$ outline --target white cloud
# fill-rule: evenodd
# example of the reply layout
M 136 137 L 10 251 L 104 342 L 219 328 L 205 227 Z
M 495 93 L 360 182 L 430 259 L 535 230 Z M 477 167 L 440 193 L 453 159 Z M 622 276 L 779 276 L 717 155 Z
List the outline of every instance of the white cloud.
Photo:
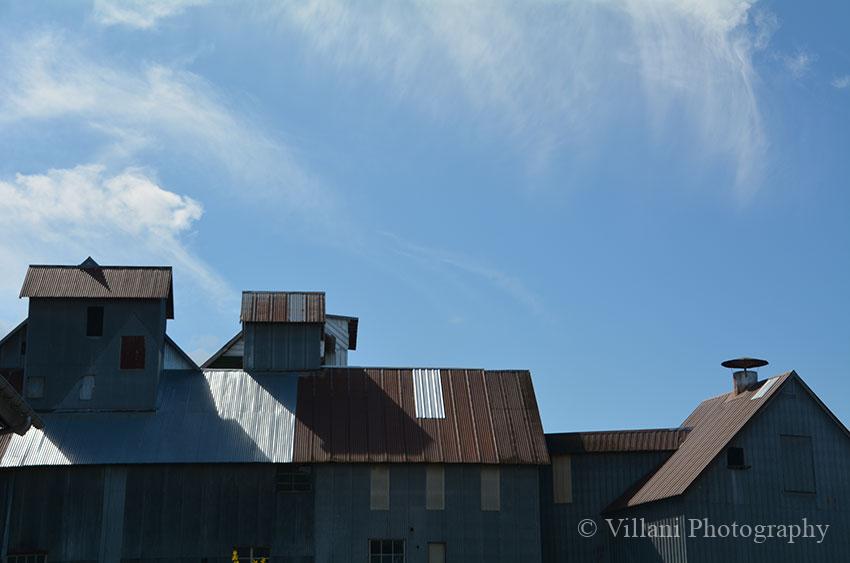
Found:
M 294 160 L 291 149 L 268 133 L 253 120 L 230 107 L 210 84 L 196 74 L 155 64 L 146 65 L 134 71 L 97 61 L 87 55 L 82 45 L 62 34 L 42 33 L 19 44 L 7 45 L 0 58 L 0 124 L 26 121 L 40 123 L 53 119 L 76 120 L 84 127 L 102 134 L 107 140 L 93 161 L 132 164 L 142 151 L 159 151 L 192 157 L 206 167 L 223 167 L 237 186 L 236 194 L 250 198 L 273 198 L 289 211 L 311 209 L 319 222 L 332 210 L 334 198 Z
M 844 75 L 835 77 L 831 82 L 832 86 L 837 89 L 842 90 L 850 87 L 850 74 L 846 74 Z
M 746 195 L 757 185 L 766 145 L 755 89 L 752 52 L 764 48 L 778 23 L 765 12 L 751 20 L 751 2 L 735 0 L 660 0 L 651 2 L 487 3 L 425 2 L 413 3 L 352 3 L 341 0 L 316 0 L 275 6 L 273 13 L 278 19 L 301 33 L 313 48 L 335 66 L 353 69 L 356 80 L 365 72 L 390 85 L 397 99 L 412 99 L 427 111 L 442 117 L 462 106 L 465 115 L 478 115 L 481 123 L 495 124 L 544 161 L 561 148 L 584 150 L 588 140 L 613 123 L 612 109 L 630 105 L 625 92 L 640 91 L 660 129 L 683 108 L 700 147 L 694 154 L 718 154 L 735 162 L 738 190 Z M 688 132 L 676 127 L 677 138 Z
M 93 17 L 99 23 L 106 26 L 119 25 L 141 29 L 149 29 L 155 27 L 159 20 L 178 15 L 184 12 L 187 8 L 206 4 L 208 0 L 94 0 Z
M 788 71 L 795 79 L 799 79 L 809 72 L 810 68 L 815 59 L 817 57 L 804 50 L 798 50 L 794 55 L 784 55 L 782 59 L 785 66 Z
M 21 273 L 27 263 L 44 260 L 67 263 L 69 255 L 81 260 L 88 254 L 101 257 L 133 255 L 133 264 L 149 260 L 173 264 L 180 275 L 186 274 L 194 283 L 212 297 L 222 300 L 232 300 L 235 293 L 207 265 L 188 250 L 182 239 L 202 216 L 202 206 L 191 198 L 165 190 L 144 170 L 131 168 L 114 175 L 108 175 L 102 165 L 82 165 L 71 169 L 50 170 L 43 174 L 18 174 L 12 181 L 0 181 L 0 214 L 4 219 L 4 234 L 0 248 L 0 261 L 6 273 Z M 11 283 L 17 283 L 23 277 L 10 275 Z M 117 263 L 127 263 L 126 259 L 118 259 Z

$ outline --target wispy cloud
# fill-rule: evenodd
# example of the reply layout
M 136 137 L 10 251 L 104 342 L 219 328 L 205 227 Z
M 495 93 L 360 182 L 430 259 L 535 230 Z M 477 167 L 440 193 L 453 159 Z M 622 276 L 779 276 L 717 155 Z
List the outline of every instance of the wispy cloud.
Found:
M 235 110 L 217 92 L 215 87 L 194 73 L 157 64 L 144 64 L 137 68 L 118 67 L 89 56 L 80 42 L 60 33 L 41 33 L 18 44 L 7 45 L 0 59 L 0 124 L 25 121 L 41 123 L 52 119 L 75 120 L 83 127 L 100 133 L 107 139 L 94 159 L 100 161 L 132 163 L 143 150 L 182 154 L 213 167 L 223 167 L 238 186 L 250 186 L 250 190 L 236 190 L 236 194 L 249 198 L 273 198 L 287 210 L 315 210 L 317 221 L 333 207 L 333 196 L 297 163 L 290 148 L 256 123 L 254 119 Z
M 754 189 L 767 149 L 755 90 L 752 52 L 765 47 L 777 23 L 766 11 L 750 18 L 751 3 L 734 0 L 695 1 L 663 0 L 652 2 L 487 3 L 483 2 L 351 3 L 340 0 L 314 0 L 273 7 L 274 16 L 303 35 L 315 51 L 340 68 L 354 68 L 359 78 L 362 70 L 392 86 L 395 97 L 414 100 L 427 111 L 442 116 L 458 107 L 459 100 L 488 127 L 494 123 L 537 158 L 545 160 L 562 149 L 580 147 L 610 124 L 612 108 L 622 106 L 622 91 L 638 89 L 659 122 L 684 108 L 701 147 L 697 152 L 724 155 L 736 162 L 738 186 L 745 192 Z
M 473 283 L 461 282 L 462 286 L 468 290 L 469 295 L 479 294 L 482 283 L 494 288 L 526 310 L 538 316 L 546 316 L 546 311 L 541 298 L 524 283 L 517 275 L 483 263 L 479 260 L 459 253 L 413 243 L 393 233 L 382 231 L 378 233 L 383 239 L 384 247 L 390 252 L 408 258 L 420 268 L 449 275 L 459 273 L 471 279 Z M 453 323 L 462 322 L 464 318 L 455 312 L 449 320 Z
M 95 0 L 93 7 L 93 18 L 99 23 L 106 26 L 119 25 L 140 29 L 153 29 L 161 19 L 179 15 L 188 8 L 205 4 L 209 0 Z
M 19 174 L 9 181 L 0 181 L 0 216 L 4 217 L 4 234 L 0 248 L 0 262 L 11 283 L 16 283 L 22 278 L 11 274 L 21 271 L 26 264 L 37 259 L 66 263 L 69 257 L 83 259 L 87 254 L 103 257 L 134 256 L 133 262 L 148 260 L 175 265 L 180 274 L 186 276 L 209 295 L 223 301 L 233 300 L 235 294 L 221 278 L 187 248 L 184 239 L 201 217 L 203 212 L 201 204 L 191 198 L 166 190 L 145 170 L 130 168 L 110 176 L 101 165 L 82 165 L 69 169 L 49 170 L 42 174 Z
M 846 74 L 844 75 L 835 77 L 831 82 L 832 86 L 837 89 L 842 90 L 850 87 L 850 74 Z
M 782 60 L 784 65 L 787 70 L 795 79 L 799 79 L 808 73 L 812 64 L 816 60 L 816 56 L 804 50 L 799 50 L 792 55 L 783 55 Z

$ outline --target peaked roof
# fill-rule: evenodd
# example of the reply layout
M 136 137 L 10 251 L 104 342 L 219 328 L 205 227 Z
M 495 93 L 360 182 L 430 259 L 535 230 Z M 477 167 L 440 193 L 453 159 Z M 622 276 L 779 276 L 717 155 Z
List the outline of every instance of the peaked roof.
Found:
M 325 368 L 320 374 L 299 379 L 297 416 L 293 462 L 412 462 L 515 464 L 549 464 L 541 421 L 529 371 L 487 371 L 479 369 L 443 369 L 435 370 L 368 368 Z M 416 378 L 422 370 L 436 374 L 437 382 L 430 399 L 441 403 L 443 416 L 417 416 L 417 400 L 425 402 L 428 398 L 421 396 L 417 399 Z
M 580 432 L 546 434 L 546 440 L 550 455 L 592 453 L 675 451 L 687 437 L 689 428 L 677 428 L 675 429 L 650 429 Z
M 173 319 L 173 288 L 171 267 L 127 266 L 101 266 L 90 258 L 78 266 L 60 265 L 31 265 L 28 269 L 19 297 L 58 298 L 141 299 L 166 299 L 167 317 Z
M 163 371 L 155 411 L 43 412 L 43 427 L 0 442 L 0 467 L 55 465 L 171 463 L 407 462 L 545 464 L 549 461 L 530 375 L 527 371 L 427 370 L 373 368 L 328 368 L 316 371 L 251 373 L 241 370 Z M 417 397 L 414 379 L 423 371 L 435 376 L 439 384 L 432 394 L 442 400 L 445 412 L 429 413 L 429 419 L 417 411 L 417 400 L 423 401 L 421 388 Z
M 325 292 L 319 292 L 243 291 L 240 321 L 245 322 L 290 322 L 325 323 Z
M 682 426 L 691 429 L 684 442 L 664 463 L 606 509 L 611 511 L 681 495 L 694 483 L 708 466 L 727 446 L 731 441 L 770 401 L 788 381 L 793 379 L 799 383 L 819 405 L 840 427 L 850 437 L 850 432 L 810 389 L 795 372 L 791 371 L 762 381 L 752 388 L 736 395 L 730 392 L 707 400 L 701 403 L 684 422 Z

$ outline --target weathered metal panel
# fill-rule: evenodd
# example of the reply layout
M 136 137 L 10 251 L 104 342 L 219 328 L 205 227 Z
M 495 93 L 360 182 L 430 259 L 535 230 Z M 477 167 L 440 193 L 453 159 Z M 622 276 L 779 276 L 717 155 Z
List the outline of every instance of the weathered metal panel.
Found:
M 367 464 L 324 464 L 316 468 L 316 530 L 321 530 L 321 539 L 316 542 L 315 561 L 369 561 L 368 540 L 375 538 L 391 538 L 405 541 L 405 561 L 412 563 L 427 563 L 428 542 L 446 543 L 447 561 L 460 561 L 470 563 L 537 563 L 541 562 L 538 478 L 537 468 L 530 466 L 504 466 L 499 469 L 500 511 L 482 512 L 480 495 L 481 465 L 454 464 L 444 467 L 444 508 L 428 511 L 427 464 L 386 464 L 389 471 L 389 510 L 369 510 L 371 467 Z
M 0 368 L 23 368 L 24 366 L 27 326 L 27 321 L 24 320 L 14 328 L 5 336 L 0 341 Z
M 417 418 L 445 418 L 445 410 L 442 392 L 440 369 L 413 369 L 412 374 Z
M 346 461 L 381 462 L 508 463 L 532 464 L 549 463 L 535 400 L 524 395 L 522 379 L 528 372 L 506 372 L 490 375 L 480 370 L 440 370 L 441 391 L 444 402 L 444 418 L 417 418 L 414 369 L 396 369 L 326 368 L 300 380 L 298 398 L 299 414 L 295 440 L 295 460 L 299 462 Z M 510 403 L 505 403 L 503 387 L 512 387 Z M 504 440 L 504 447 L 495 447 Z
M 325 292 L 269 292 L 243 291 L 242 296 L 242 302 L 240 318 L 241 322 L 266 323 L 325 323 Z
M 197 365 L 171 338 L 166 335 L 165 338 L 163 353 L 163 370 L 189 370 L 198 369 Z
M 550 455 L 577 453 L 599 453 L 657 451 L 675 451 L 687 436 L 689 429 L 685 428 L 675 429 L 652 429 L 582 432 L 546 434 L 546 442 Z
M 44 383 L 42 397 L 26 397 L 36 411 L 63 410 L 150 410 L 154 408 L 163 355 L 166 321 L 164 302 L 151 300 L 31 298 L 27 323 L 28 341 L 26 360 L 26 378 L 40 378 Z M 124 336 L 144 337 L 144 370 L 121 370 L 121 350 Z M 88 306 L 103 306 L 104 312 L 102 337 L 90 337 L 86 335 L 86 319 Z M 80 400 L 80 387 L 86 376 L 95 376 L 95 390 L 90 400 Z
M 793 374 L 793 372 L 778 376 L 776 381 L 760 399 L 750 400 L 759 390 L 748 390 L 736 395 L 730 393 L 702 402 L 683 424 L 684 428 L 692 428 L 687 437 L 666 463 L 634 494 L 619 501 L 624 506 L 633 506 L 682 494 L 698 477 L 707 466 L 723 449 L 729 442 L 774 395 Z
M 209 370 L 204 372 L 165 372 L 161 381 L 157 412 L 44 413 L 44 430 L 32 430 L 23 436 L 16 436 L 11 439 L 0 460 L 1 467 L 82 464 L 199 463 L 210 462 L 292 462 L 298 374 L 252 374 L 242 371 Z
M 322 336 L 321 325 L 314 323 L 252 323 L 245 323 L 243 331 L 245 343 L 243 362 L 244 369 L 251 371 L 263 371 L 274 370 L 293 371 L 318 369 L 321 365 L 320 345 Z

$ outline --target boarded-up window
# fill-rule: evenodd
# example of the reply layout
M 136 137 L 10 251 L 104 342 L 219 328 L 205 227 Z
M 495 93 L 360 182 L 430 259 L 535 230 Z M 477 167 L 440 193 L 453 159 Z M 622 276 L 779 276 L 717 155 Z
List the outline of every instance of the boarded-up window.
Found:
M 82 378 L 79 395 L 80 400 L 91 400 L 92 398 L 95 385 L 95 375 L 87 375 Z
M 90 337 L 99 337 L 103 335 L 104 308 L 101 306 L 91 306 L 87 308 L 87 320 L 86 335 Z
M 45 378 L 41 376 L 30 376 L 25 379 L 26 391 L 26 397 L 32 399 L 38 399 L 43 398 L 45 386 Z
M 567 504 L 573 502 L 572 478 L 571 456 L 567 455 L 558 455 L 552 457 L 553 491 L 553 499 L 555 504 Z
M 446 543 L 430 542 L 428 545 L 428 563 L 445 563 L 446 549 Z
M 121 343 L 120 369 L 124 370 L 145 369 L 145 341 L 144 336 L 122 336 Z
M 808 436 L 780 435 L 781 451 L 785 488 L 787 492 L 810 493 L 815 493 L 815 481 L 812 438 Z
M 444 468 L 444 465 L 426 465 L 426 510 L 444 510 L 445 506 Z
M 371 469 L 370 506 L 370 510 L 389 510 L 389 489 L 390 485 L 389 476 L 389 468 L 384 465 L 374 465 Z
M 498 466 L 481 466 L 481 511 L 500 511 L 500 470 Z

